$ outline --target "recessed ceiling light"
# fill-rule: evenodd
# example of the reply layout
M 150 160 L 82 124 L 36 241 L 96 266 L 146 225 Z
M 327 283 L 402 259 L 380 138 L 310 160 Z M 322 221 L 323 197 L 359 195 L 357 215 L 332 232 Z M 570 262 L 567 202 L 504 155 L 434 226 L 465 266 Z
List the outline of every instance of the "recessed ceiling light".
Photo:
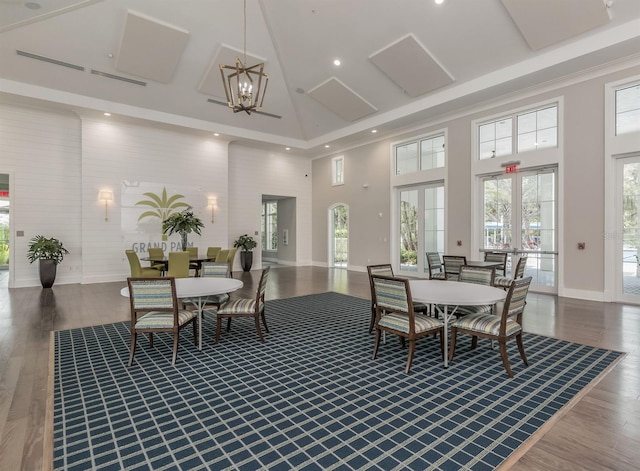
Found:
M 285 150 L 288 151 L 292 148 L 289 147 L 286 147 Z
M 25 7 L 29 9 L 36 10 L 41 8 L 41 6 L 39 3 L 35 2 L 26 2 L 24 5 Z
M 438 4 L 438 5 L 443 3 L 445 1 L 443 0 L 435 0 L 435 3 Z
M 341 64 L 341 63 L 340 59 L 335 59 L 333 62 L 334 65 L 336 66 L 340 66 Z
M 330 148 L 330 145 L 326 145 L 323 147 L 327 148 Z
M 104 116 L 111 116 L 111 113 L 106 112 L 105 111 Z
M 214 133 L 214 136 L 218 137 L 219 135 L 219 133 Z
M 376 129 L 372 129 L 371 132 L 372 133 L 377 133 L 377 130 Z

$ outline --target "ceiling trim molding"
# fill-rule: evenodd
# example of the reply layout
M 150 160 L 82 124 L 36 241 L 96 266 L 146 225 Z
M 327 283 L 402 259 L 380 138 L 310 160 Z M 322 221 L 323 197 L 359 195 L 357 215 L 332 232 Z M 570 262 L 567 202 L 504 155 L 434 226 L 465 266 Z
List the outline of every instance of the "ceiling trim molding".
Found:
M 31 24 L 51 18 L 60 15 L 98 3 L 104 0 L 84 0 L 75 4 L 46 13 L 39 15 L 1 27 L 0 28 L 0 33 L 1 33 L 27 25 Z

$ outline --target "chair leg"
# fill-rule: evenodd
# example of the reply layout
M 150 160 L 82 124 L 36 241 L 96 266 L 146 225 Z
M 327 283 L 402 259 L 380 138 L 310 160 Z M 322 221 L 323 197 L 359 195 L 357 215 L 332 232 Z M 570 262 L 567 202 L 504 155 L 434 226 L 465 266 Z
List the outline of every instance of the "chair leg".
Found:
M 409 347 L 407 363 L 405 373 L 409 375 L 414 354 L 415 346 L 415 339 L 411 339 L 413 340 L 409 340 Z
M 526 357 L 522 340 L 522 336 L 520 332 L 516 337 L 517 346 L 524 364 L 528 366 L 528 362 Z
M 179 330 L 174 331 L 173 341 L 173 345 L 172 366 L 175 365 L 177 357 L 178 348 L 179 340 Z
M 261 314 L 262 321 L 266 332 L 269 333 L 269 330 L 266 322 L 265 311 L 263 310 Z
M 134 331 L 131 335 L 130 358 L 129 356 L 129 359 L 128 366 L 132 366 L 133 362 L 134 356 L 137 340 L 137 335 Z
M 376 359 L 377 354 L 379 346 L 381 335 L 381 331 L 380 329 L 376 329 L 375 337 L 375 341 L 373 354 L 372 359 Z
M 453 359 L 456 345 L 457 335 L 457 329 L 454 325 L 451 329 L 451 339 L 449 347 L 448 357 L 448 361 L 451 361 Z M 441 333 L 441 343 L 443 343 L 444 330 Z
M 197 346 L 198 346 L 198 325 L 197 318 L 194 318 L 193 322 L 192 320 L 192 324 L 194 339 L 194 345 Z
M 371 334 L 373 330 L 375 322 L 375 318 L 376 314 L 375 309 L 372 305 L 371 312 L 371 314 L 369 328 L 369 334 Z
M 508 357 L 507 352 L 506 341 L 503 340 L 499 341 L 499 342 L 502 361 L 506 371 L 509 377 L 512 378 L 513 376 L 510 366 Z
M 443 329 L 439 331 L 440 346 L 441 352 L 441 354 L 444 361 L 444 331 Z
M 217 316 L 216 328 L 215 343 L 214 341 L 215 344 L 219 343 L 219 341 L 221 330 L 221 326 L 222 318 L 219 316 Z
M 150 331 L 148 335 L 149 337 L 149 347 L 152 348 L 153 348 L 153 333 L 151 332 Z
M 471 350 L 473 350 L 477 348 L 478 338 L 477 336 L 473 335 L 472 338 Z
M 258 315 L 257 314 L 254 318 L 256 329 L 258 336 L 261 342 L 264 342 L 264 338 L 262 334 L 260 324 L 260 320 Z
M 230 331 L 231 323 L 231 317 L 228 317 L 227 320 L 227 329 L 226 329 L 228 333 Z

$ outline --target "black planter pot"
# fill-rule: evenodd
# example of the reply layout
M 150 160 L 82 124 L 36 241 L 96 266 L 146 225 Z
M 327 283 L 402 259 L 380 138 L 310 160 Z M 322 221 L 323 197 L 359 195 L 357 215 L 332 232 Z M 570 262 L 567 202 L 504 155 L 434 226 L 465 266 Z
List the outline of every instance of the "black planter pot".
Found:
M 51 288 L 55 281 L 57 269 L 57 266 L 54 260 L 48 259 L 40 259 L 39 264 L 39 268 L 40 280 L 43 288 Z
M 248 272 L 251 270 L 253 258 L 253 252 L 249 251 L 241 251 L 240 254 L 240 258 L 241 266 L 244 272 Z

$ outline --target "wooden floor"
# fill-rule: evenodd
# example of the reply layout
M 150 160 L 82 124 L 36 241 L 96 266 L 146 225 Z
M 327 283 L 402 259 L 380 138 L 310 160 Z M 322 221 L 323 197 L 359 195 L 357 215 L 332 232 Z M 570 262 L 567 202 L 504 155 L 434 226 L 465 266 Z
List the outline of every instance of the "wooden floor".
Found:
M 518 471 L 573 470 L 640 470 L 640 358 L 638 351 L 640 340 L 640 306 L 590 302 L 530 293 L 525 313 L 524 327 L 526 331 L 630 353 L 569 411 L 560 418 L 511 468 Z M 128 320 L 128 299 L 119 295 L 123 282 L 85 285 L 57 285 L 51 290 L 36 288 L 9 289 L 0 284 L 0 470 L 40 470 L 44 463 L 43 453 L 50 331 Z M 267 290 L 267 300 L 331 291 L 369 298 L 369 287 L 365 273 L 314 267 L 281 267 L 272 270 Z M 242 279 L 246 285 L 237 295 L 253 293 L 260 272 L 249 273 L 236 273 L 235 277 Z

